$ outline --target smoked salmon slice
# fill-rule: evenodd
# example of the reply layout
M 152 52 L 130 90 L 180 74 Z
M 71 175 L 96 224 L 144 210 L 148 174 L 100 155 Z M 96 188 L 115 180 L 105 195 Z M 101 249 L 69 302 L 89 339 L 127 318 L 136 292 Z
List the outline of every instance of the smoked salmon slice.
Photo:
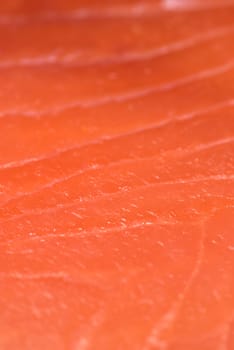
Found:
M 0 282 L 0 350 L 234 350 L 234 31 L 234 0 L 11 0 L 0 3 L 0 133 Z

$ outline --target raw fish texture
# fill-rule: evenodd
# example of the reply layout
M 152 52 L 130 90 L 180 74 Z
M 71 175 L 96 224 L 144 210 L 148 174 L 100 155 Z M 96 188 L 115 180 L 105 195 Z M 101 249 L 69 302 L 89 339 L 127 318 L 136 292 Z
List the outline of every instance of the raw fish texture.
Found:
M 0 2 L 0 281 L 0 350 L 234 350 L 234 0 L 9 0 Z

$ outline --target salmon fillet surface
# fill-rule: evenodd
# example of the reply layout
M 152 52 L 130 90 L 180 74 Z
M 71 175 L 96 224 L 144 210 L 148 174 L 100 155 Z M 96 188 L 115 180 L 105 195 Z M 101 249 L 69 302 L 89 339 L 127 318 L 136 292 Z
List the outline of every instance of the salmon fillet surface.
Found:
M 10 0 L 0 2 L 0 168 L 0 350 L 234 350 L 234 0 Z

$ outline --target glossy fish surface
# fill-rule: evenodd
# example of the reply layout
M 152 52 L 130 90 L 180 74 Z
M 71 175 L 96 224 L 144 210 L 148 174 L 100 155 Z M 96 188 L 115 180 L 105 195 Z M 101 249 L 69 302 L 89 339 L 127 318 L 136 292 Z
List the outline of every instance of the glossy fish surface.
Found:
M 234 1 L 218 0 L 66 0 L 12 0 L 0 3 L 0 236 L 0 350 L 234 350 Z

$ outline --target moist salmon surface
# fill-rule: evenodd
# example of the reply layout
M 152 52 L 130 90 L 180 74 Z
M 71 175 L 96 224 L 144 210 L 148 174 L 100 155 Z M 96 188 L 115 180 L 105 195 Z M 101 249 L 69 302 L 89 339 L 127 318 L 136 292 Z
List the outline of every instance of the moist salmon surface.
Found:
M 0 287 L 0 350 L 234 350 L 234 0 L 10 0 L 0 2 Z

